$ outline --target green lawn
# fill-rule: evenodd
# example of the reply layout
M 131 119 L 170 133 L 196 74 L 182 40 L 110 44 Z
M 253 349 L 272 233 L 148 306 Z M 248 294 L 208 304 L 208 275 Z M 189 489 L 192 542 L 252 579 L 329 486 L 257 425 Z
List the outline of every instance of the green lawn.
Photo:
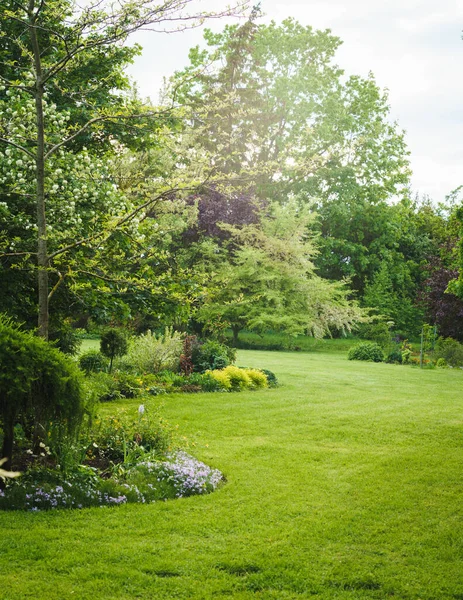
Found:
M 171 395 L 163 398 L 165 416 L 197 444 L 193 454 L 225 472 L 228 482 L 214 494 L 155 504 L 44 513 L 0 513 L 0 599 L 170 599 L 253 598 L 272 599 L 307 598 L 334 599 L 463 599 L 463 407 L 461 370 L 426 370 L 392 365 L 348 362 L 343 354 L 239 351 L 238 365 L 267 367 L 276 372 L 282 384 L 278 389 L 238 394 Z M 123 403 L 136 411 L 139 401 Z

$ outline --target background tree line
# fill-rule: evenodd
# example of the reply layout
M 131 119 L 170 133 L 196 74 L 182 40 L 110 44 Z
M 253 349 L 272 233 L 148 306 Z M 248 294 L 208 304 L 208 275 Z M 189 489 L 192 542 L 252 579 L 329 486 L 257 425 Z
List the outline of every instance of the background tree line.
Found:
M 448 294 L 448 284 L 458 277 L 459 253 L 458 190 L 443 206 L 412 196 L 408 152 L 402 130 L 390 120 L 387 94 L 379 89 L 373 77 L 346 76 L 334 61 L 341 41 L 328 31 L 317 31 L 289 19 L 280 24 L 262 24 L 255 8 L 244 23 L 225 27 L 221 33 L 205 32 L 205 48 L 192 48 L 186 68 L 172 76 L 160 107 L 141 102 L 124 72 L 140 49 L 126 44 L 131 32 L 150 24 L 163 24 L 180 15 L 181 3 L 169 0 L 155 10 L 151 2 L 125 3 L 116 11 L 96 6 L 78 12 L 72 0 L 3 2 L 0 57 L 0 268 L 1 274 L 0 309 L 32 327 L 37 326 L 44 337 L 59 331 L 64 321 L 91 318 L 98 322 L 132 322 L 142 328 L 173 324 L 179 327 L 231 327 L 236 337 L 242 328 L 322 335 L 342 333 L 365 320 L 365 308 L 394 322 L 397 330 L 407 336 L 415 334 L 425 320 L 439 326 L 442 334 L 462 339 L 462 303 L 457 283 Z

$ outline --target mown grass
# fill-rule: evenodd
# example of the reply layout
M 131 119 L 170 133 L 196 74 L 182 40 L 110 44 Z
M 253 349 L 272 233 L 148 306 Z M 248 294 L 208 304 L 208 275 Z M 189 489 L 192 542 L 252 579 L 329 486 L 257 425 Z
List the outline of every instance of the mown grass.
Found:
M 240 351 L 238 363 L 275 370 L 282 384 L 278 389 L 238 394 L 171 395 L 163 398 L 165 416 L 197 444 L 192 453 L 226 473 L 227 483 L 215 494 L 155 504 L 33 514 L 0 513 L 0 595 L 1 599 L 44 598 L 118 599 L 301 598 L 342 599 L 385 598 L 434 600 L 463 598 L 462 409 L 462 370 L 426 370 L 392 365 L 349 362 L 344 355 Z M 136 410 L 139 400 L 117 405 Z M 116 408 L 105 405 L 105 412 Z

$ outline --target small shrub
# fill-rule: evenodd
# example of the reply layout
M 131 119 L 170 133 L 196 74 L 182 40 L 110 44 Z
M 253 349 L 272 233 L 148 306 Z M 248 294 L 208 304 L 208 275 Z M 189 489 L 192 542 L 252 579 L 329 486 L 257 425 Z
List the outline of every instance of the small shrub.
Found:
M 378 343 L 372 342 L 361 342 L 350 349 L 348 353 L 348 360 L 358 360 L 376 362 L 382 362 L 384 357 L 383 356 L 383 352 L 381 348 Z
M 448 365 L 445 359 L 443 358 L 439 358 L 436 362 L 436 367 L 441 368 L 448 368 Z
M 403 360 L 402 354 L 399 350 L 394 350 L 387 355 L 385 362 L 391 364 L 402 364 Z
M 182 353 L 183 345 L 182 334 L 173 331 L 171 327 L 166 329 L 163 335 L 157 336 L 150 331 L 133 339 L 130 345 L 127 357 L 127 362 L 131 364 L 136 371 L 140 373 L 158 373 L 165 370 L 175 371 L 179 370 L 180 357 Z
M 124 356 L 128 350 L 128 342 L 125 333 L 117 329 L 109 329 L 102 335 L 100 343 L 100 352 L 110 360 L 109 368 L 109 372 L 111 372 L 114 358 Z
M 240 391 L 244 389 L 252 387 L 252 381 L 245 369 L 241 369 L 238 367 L 230 365 L 224 369 L 224 370 L 230 381 L 232 391 Z
M 180 357 L 180 370 L 183 374 L 188 376 L 192 373 L 194 368 L 192 356 L 193 354 L 193 350 L 197 344 L 197 337 L 194 335 L 186 335 L 183 341 L 183 351 Z
M 221 387 L 217 380 L 208 373 L 192 373 L 188 378 L 188 385 L 199 386 L 202 391 L 207 392 L 211 392 L 220 391 Z
M 121 396 L 117 383 L 111 375 L 105 372 L 88 373 L 87 384 L 90 394 L 92 394 L 97 402 L 106 402 L 118 400 Z
M 261 369 L 261 371 L 265 374 L 267 378 L 267 382 L 269 387 L 275 387 L 278 385 L 278 381 L 276 375 L 271 371 L 267 369 Z
M 230 391 L 232 386 L 229 375 L 223 370 L 215 370 L 211 371 L 207 371 L 205 375 L 208 375 L 216 381 L 222 391 Z
M 204 343 L 194 346 L 192 350 L 192 360 L 195 372 L 204 372 L 211 370 L 223 369 L 235 361 L 236 357 L 236 350 L 218 342 L 213 340 L 210 340 Z
M 91 373 L 106 371 L 108 363 L 106 359 L 100 351 L 94 350 L 90 350 L 80 355 L 78 362 L 80 369 L 84 371 L 88 376 Z
M 443 358 L 449 366 L 456 367 L 463 366 L 463 345 L 452 338 L 439 338 L 436 345 L 435 352 L 435 359 Z
M 113 376 L 114 381 L 121 396 L 125 398 L 133 398 L 138 396 L 141 394 L 143 387 L 143 380 L 138 376 L 133 375 L 129 373 L 118 371 Z
M 402 363 L 405 364 L 409 364 L 412 356 L 412 352 L 411 349 L 407 348 L 401 351 L 402 359 Z
M 245 372 L 251 381 L 251 387 L 255 389 L 268 387 L 267 375 L 260 370 L 254 369 L 246 369 Z

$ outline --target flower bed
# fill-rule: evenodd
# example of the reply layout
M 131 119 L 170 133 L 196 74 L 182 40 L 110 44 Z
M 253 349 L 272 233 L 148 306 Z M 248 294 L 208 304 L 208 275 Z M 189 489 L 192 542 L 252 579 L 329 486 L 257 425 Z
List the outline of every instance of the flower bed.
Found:
M 178 451 L 161 460 L 149 455 L 128 468 L 121 462 L 117 473 L 106 479 L 100 477 L 95 468 L 81 465 L 74 472 L 64 475 L 55 469 L 42 469 L 32 470 L 16 480 L 9 482 L 5 489 L 0 492 L 0 509 L 9 510 L 26 510 L 34 512 L 46 510 L 69 508 L 80 508 L 96 506 L 111 506 L 129 503 L 149 503 L 169 499 L 209 493 L 215 490 L 224 479 L 220 471 L 212 468 L 183 451 Z

